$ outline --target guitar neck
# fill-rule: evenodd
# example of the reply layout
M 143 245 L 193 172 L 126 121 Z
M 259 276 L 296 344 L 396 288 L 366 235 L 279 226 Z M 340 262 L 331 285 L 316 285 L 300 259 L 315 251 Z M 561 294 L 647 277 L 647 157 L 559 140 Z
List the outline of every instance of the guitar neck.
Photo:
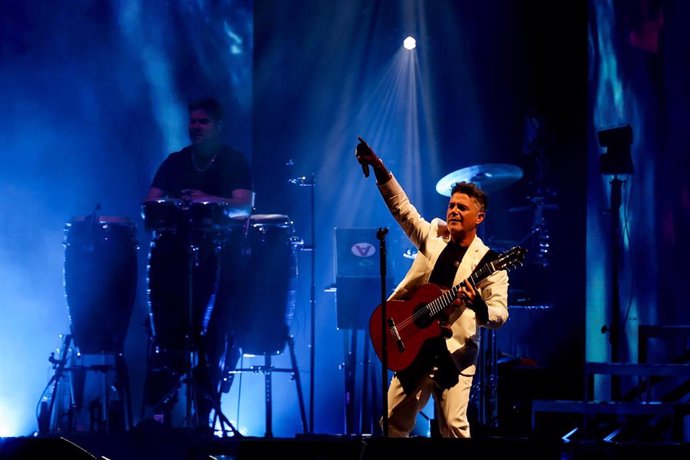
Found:
M 440 313 L 454 301 L 462 285 L 466 282 L 470 283 L 474 287 L 484 279 L 496 271 L 496 269 L 491 261 L 482 265 L 482 267 L 475 271 L 467 278 L 453 287 L 431 302 L 426 305 L 429 311 L 429 316 L 433 318 Z

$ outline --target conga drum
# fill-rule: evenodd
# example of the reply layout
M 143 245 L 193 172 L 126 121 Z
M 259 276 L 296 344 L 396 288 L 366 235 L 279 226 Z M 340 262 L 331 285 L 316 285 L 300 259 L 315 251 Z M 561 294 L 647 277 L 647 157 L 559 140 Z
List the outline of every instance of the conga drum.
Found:
M 137 256 L 136 225 L 127 218 L 112 216 L 83 216 L 73 218 L 64 225 L 64 241 L 65 253 L 63 278 L 73 339 L 82 354 L 116 353 L 122 350 L 134 304 L 137 282 Z
M 175 232 L 184 224 L 181 220 L 184 216 L 183 212 L 184 202 L 180 199 L 160 199 L 152 201 L 147 201 L 142 204 L 142 216 L 144 220 L 144 228 L 150 232 Z
M 227 330 L 234 339 L 234 344 L 241 349 L 243 354 L 260 355 L 276 355 L 283 351 L 289 337 L 290 323 L 294 313 L 297 281 L 296 240 L 293 223 L 288 216 L 280 214 L 256 214 L 246 218 L 233 218 L 234 224 L 228 234 L 223 251 L 224 264 L 221 273 L 221 286 L 225 287 L 218 295 L 217 308 L 229 309 L 225 318 Z
M 180 199 L 163 198 L 157 200 L 147 201 L 142 204 L 142 216 L 144 220 L 145 229 L 155 235 L 162 233 L 172 233 L 193 232 L 195 237 L 201 237 L 205 238 L 212 235 L 222 235 L 232 222 L 228 216 L 229 206 L 225 202 L 205 201 L 187 202 Z
M 148 230 L 152 232 L 147 265 L 147 281 L 150 324 L 156 346 L 159 351 L 183 352 L 199 345 L 198 341 L 205 333 L 213 310 L 220 266 L 219 259 L 224 231 L 223 217 L 225 213 L 226 204 L 211 202 L 186 203 L 181 200 L 170 200 L 165 199 L 144 203 L 142 213 Z

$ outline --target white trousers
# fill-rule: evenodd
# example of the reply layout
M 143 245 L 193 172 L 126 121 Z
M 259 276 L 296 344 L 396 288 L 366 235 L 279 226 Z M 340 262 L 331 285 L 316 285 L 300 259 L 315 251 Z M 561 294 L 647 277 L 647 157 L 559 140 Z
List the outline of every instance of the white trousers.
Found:
M 397 377 L 392 378 L 388 391 L 388 437 L 408 437 L 415 426 L 417 414 L 427 405 L 429 399 L 433 394 L 435 415 L 440 435 L 445 438 L 470 438 L 470 428 L 467 413 L 473 377 L 460 374 L 458 383 L 451 388 L 443 389 L 437 385 L 430 375 L 425 376 L 413 391 L 406 393 Z

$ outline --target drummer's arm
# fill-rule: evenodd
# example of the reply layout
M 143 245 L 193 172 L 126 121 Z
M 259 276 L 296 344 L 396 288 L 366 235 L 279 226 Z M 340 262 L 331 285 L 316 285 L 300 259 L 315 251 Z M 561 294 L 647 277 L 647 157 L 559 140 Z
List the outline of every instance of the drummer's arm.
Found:
M 251 214 L 254 204 L 254 191 L 247 189 L 234 189 L 231 200 L 226 200 L 229 206 L 229 210 L 228 212 L 231 217 L 247 216 Z
M 231 217 L 238 217 L 250 215 L 253 207 L 253 200 L 254 194 L 252 190 L 246 189 L 234 189 L 231 197 L 226 197 L 213 195 L 209 195 L 199 190 L 182 190 L 182 199 L 192 202 L 213 202 L 224 203 L 227 207 L 226 213 Z
M 148 192 L 148 193 L 144 199 L 144 201 L 154 201 L 165 197 L 165 192 L 161 189 L 155 187 L 151 187 Z

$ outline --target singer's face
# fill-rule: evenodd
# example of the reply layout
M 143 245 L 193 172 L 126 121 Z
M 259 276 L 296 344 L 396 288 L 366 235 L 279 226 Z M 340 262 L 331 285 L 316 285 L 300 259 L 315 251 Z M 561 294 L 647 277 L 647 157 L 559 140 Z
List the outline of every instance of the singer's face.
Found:
M 475 232 L 479 223 L 483 222 L 485 213 L 481 209 L 479 203 L 474 199 L 463 193 L 455 193 L 450 198 L 447 210 L 446 220 L 448 224 L 448 228 L 452 237 L 463 236 Z
M 196 110 L 190 113 L 189 125 L 188 129 L 190 138 L 193 144 L 201 146 L 211 144 L 217 142 L 219 138 L 220 128 L 220 122 L 218 122 L 212 118 L 203 110 Z

